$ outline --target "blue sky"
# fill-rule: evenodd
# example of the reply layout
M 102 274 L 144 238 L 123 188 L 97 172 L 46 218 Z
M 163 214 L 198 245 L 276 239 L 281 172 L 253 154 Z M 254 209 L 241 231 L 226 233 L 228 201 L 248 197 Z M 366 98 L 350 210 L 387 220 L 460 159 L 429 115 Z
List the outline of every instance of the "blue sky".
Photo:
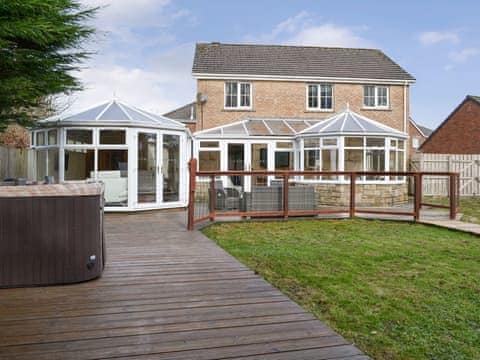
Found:
M 480 28 L 478 24 L 480 2 L 472 1 L 290 1 L 244 1 L 130 0 L 80 0 L 86 5 L 104 5 L 93 24 L 100 30 L 94 41 L 88 46 L 97 52 L 85 65 L 78 75 L 84 82 L 86 89 L 70 98 L 72 111 L 115 97 L 151 111 L 162 113 L 193 100 L 195 96 L 195 83 L 190 75 L 195 43 L 215 41 L 234 43 L 259 43 L 313 45 L 379 48 L 417 78 L 417 82 L 411 88 L 411 114 L 417 122 L 432 127 L 437 126 L 467 94 L 480 95 Z

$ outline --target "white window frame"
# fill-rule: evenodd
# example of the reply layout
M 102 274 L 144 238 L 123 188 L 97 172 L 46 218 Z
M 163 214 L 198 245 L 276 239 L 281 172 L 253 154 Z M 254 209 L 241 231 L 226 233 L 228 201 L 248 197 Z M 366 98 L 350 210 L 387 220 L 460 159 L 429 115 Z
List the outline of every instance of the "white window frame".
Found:
M 252 82 L 240 81 L 226 81 L 224 84 L 224 110 L 251 110 L 253 107 L 253 86 Z M 230 83 L 236 84 L 237 90 L 237 95 L 236 93 L 237 101 L 237 106 L 227 106 L 227 84 L 231 84 Z M 245 84 L 249 85 L 249 93 L 250 105 L 248 106 L 240 106 L 241 100 L 241 84 Z
M 390 90 L 389 86 L 383 85 L 364 85 L 363 88 L 363 97 L 362 101 L 364 110 L 365 109 L 390 109 Z M 375 102 L 374 106 L 369 106 L 365 104 L 365 91 L 367 87 L 373 87 L 374 89 L 374 102 Z M 386 89 L 387 94 L 386 92 L 387 104 L 385 105 L 379 105 L 379 88 Z
M 306 86 L 306 107 L 307 111 L 326 112 L 333 112 L 334 108 L 334 88 L 333 84 L 325 83 L 307 83 Z M 322 86 L 329 86 L 331 89 L 331 94 L 332 92 L 331 99 L 332 97 L 331 106 L 330 108 L 322 108 L 321 105 L 321 90 Z M 309 87 L 312 86 L 316 86 L 317 88 L 317 100 L 318 106 L 316 107 L 310 107 L 309 104 Z

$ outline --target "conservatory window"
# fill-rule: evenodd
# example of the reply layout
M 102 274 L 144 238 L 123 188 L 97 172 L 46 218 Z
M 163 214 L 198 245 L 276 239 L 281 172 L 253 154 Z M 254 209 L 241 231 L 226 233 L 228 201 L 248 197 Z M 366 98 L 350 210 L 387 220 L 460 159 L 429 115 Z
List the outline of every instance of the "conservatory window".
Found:
M 294 170 L 294 158 L 293 143 L 289 142 L 276 142 L 275 157 L 275 171 Z
M 66 144 L 69 145 L 86 145 L 93 144 L 93 135 L 92 130 L 76 129 L 70 129 L 66 131 Z
M 199 171 L 220 171 L 220 161 L 221 155 L 219 141 L 200 141 L 199 158 Z
M 36 132 L 36 146 L 45 146 L 45 132 L 43 131 L 40 131 Z
M 309 138 L 304 140 L 304 170 L 317 171 L 333 171 L 338 170 L 338 138 Z M 306 175 L 305 179 L 315 180 L 319 179 L 319 176 Z M 333 175 L 331 176 L 322 176 L 322 179 L 328 180 L 332 180 L 338 177 Z
M 125 145 L 126 143 L 126 137 L 125 130 L 100 130 L 99 135 L 99 143 L 102 145 Z
M 91 150 L 83 149 L 65 150 L 64 171 L 64 177 L 66 181 L 73 180 L 84 180 L 94 177 L 94 167 L 95 151 L 90 149 Z
M 247 109 L 251 108 L 251 93 L 252 88 L 251 83 L 245 82 L 225 82 L 225 108 L 234 109 L 236 108 L 241 109 Z
M 333 89 L 332 85 L 328 84 L 308 84 L 307 87 L 307 108 L 310 110 L 333 110 Z
M 53 129 L 55 130 L 49 130 L 48 133 L 48 145 L 56 145 L 57 143 L 57 130 Z

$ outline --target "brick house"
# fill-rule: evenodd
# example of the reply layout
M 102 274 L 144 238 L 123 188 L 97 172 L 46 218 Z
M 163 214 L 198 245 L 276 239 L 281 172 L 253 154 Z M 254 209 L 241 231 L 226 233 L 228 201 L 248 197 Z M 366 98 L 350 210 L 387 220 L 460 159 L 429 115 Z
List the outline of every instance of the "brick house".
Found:
M 424 126 L 418 124 L 410 117 L 409 125 L 410 147 L 409 149 L 410 155 L 414 154 L 418 152 L 420 147 L 427 139 L 431 134 L 432 130 Z
M 468 95 L 439 126 L 422 145 L 419 150 L 423 153 L 452 154 L 480 154 L 480 96 L 476 96 Z
M 201 43 L 196 46 L 192 72 L 197 82 L 197 96 L 196 109 L 192 111 L 192 103 L 186 106 L 188 114 L 195 112 L 195 131 L 193 135 L 193 156 L 199 160 L 199 170 L 300 170 L 405 171 L 410 145 L 409 87 L 416 80 L 380 50 L 324 47 Z M 405 178 L 360 178 L 365 198 L 376 198 L 391 202 L 402 201 L 406 198 Z M 330 177 L 326 179 L 295 179 L 302 184 L 313 184 L 319 194 L 325 184 L 337 184 L 336 191 L 341 199 L 348 186 L 342 177 Z M 226 179 L 228 185 L 241 186 L 248 192 L 252 186 L 269 185 L 275 179 L 269 176 L 246 183 L 230 183 L 236 179 Z M 184 122 L 185 106 L 165 115 Z

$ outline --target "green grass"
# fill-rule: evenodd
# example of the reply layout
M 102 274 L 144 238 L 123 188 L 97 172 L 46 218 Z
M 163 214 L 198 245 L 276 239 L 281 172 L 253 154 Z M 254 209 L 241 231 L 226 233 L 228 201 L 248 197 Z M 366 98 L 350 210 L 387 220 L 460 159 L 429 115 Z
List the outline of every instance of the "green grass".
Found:
M 351 220 L 299 220 L 284 222 L 251 222 L 215 224 L 205 229 L 204 233 L 245 264 L 259 273 L 293 299 L 374 358 L 383 359 L 480 359 L 480 238 L 467 234 L 419 224 L 355 219 Z
M 462 213 L 462 218 L 459 220 L 466 222 L 480 224 L 480 197 L 461 197 L 459 205 L 459 212 Z M 447 205 L 449 204 L 449 199 L 447 198 L 431 197 L 427 197 L 423 200 L 426 201 L 435 203 L 439 203 Z
M 461 220 L 467 222 L 473 223 L 480 224 L 480 197 L 472 197 L 470 198 L 460 198 L 459 210 L 462 214 Z

